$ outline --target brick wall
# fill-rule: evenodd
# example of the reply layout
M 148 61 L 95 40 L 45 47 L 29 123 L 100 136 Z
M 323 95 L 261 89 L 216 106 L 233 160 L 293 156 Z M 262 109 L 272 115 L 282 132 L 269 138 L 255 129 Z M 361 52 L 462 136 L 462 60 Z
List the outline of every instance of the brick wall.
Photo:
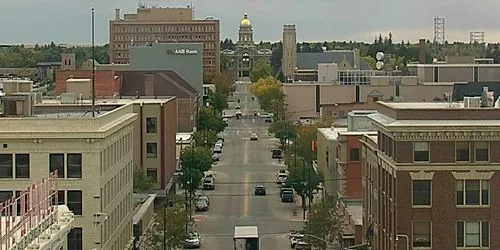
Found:
M 361 178 L 362 174 L 361 161 L 361 144 L 359 140 L 361 137 L 357 135 L 348 135 L 347 138 L 347 146 L 346 151 L 347 149 L 346 155 L 349 157 L 347 165 L 345 169 L 343 178 L 346 178 L 345 185 L 345 190 L 344 188 L 346 198 L 351 199 L 362 199 L 362 182 Z M 360 152 L 360 161 L 351 161 L 350 156 L 350 150 L 354 148 L 359 148 Z
M 118 81 L 115 81 L 114 78 L 115 74 L 113 70 L 99 70 L 95 72 L 95 87 L 97 97 L 112 97 L 114 91 L 119 91 Z M 76 79 L 92 79 L 92 70 L 56 70 L 55 75 L 55 88 L 56 96 L 66 92 L 66 80 L 71 78 L 71 76 Z
M 163 111 L 164 112 L 163 117 L 164 119 L 161 124 L 164 126 L 164 138 L 162 138 L 164 144 L 166 148 L 165 157 L 164 167 L 165 179 L 165 184 L 167 184 L 173 176 L 176 168 L 176 134 L 177 126 L 176 122 L 177 112 L 177 103 L 175 99 L 165 103 Z

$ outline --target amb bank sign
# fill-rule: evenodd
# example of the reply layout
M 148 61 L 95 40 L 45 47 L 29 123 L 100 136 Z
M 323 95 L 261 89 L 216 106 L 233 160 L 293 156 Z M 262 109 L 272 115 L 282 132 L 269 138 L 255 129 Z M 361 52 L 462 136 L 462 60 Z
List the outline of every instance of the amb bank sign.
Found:
M 196 55 L 198 54 L 198 50 L 194 49 L 168 49 L 167 52 L 167 54 L 180 55 Z

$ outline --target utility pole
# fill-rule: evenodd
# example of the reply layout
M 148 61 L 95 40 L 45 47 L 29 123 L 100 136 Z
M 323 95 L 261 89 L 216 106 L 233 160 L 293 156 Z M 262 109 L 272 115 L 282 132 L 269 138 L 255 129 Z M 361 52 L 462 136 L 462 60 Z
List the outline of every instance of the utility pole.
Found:
M 92 10 L 92 26 L 91 30 L 92 36 L 92 117 L 95 117 L 95 71 L 95 11 L 93 7 Z
M 164 208 L 163 217 L 163 250 L 167 250 L 166 237 L 167 239 L 166 234 L 166 228 L 167 212 L 167 207 L 165 204 Z
M 306 203 L 305 205 L 306 198 L 305 200 L 306 194 L 306 189 L 307 185 L 305 181 L 304 182 L 305 176 L 305 162 L 303 158 L 302 160 L 302 178 L 303 182 L 302 183 L 303 187 L 302 194 L 302 204 L 303 216 L 303 220 L 306 220 Z

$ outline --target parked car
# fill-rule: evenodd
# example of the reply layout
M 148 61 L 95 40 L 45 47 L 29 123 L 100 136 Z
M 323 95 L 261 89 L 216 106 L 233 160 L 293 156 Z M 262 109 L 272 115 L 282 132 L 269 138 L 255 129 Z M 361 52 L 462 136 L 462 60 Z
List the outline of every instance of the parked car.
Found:
M 283 196 L 283 192 L 288 191 L 292 192 L 293 194 L 293 190 L 294 191 L 292 187 L 286 186 L 282 186 L 279 188 L 280 196 L 281 197 Z
M 198 197 L 198 201 L 202 200 L 207 202 L 208 205 L 210 205 L 209 197 L 205 195 L 202 195 Z
M 217 140 L 222 140 L 223 143 L 224 141 L 224 135 L 221 131 L 221 133 L 218 133 L 217 136 Z
M 209 206 L 207 202 L 208 201 L 202 200 L 198 200 L 196 203 L 195 207 L 195 211 L 200 212 L 205 212 L 209 210 Z
M 276 183 L 279 185 L 285 182 L 286 182 L 288 175 L 287 173 L 278 173 L 276 179 Z
M 311 246 L 309 246 L 309 244 L 303 241 L 299 241 L 295 246 L 295 250 L 311 250 Z
M 202 185 L 203 190 L 214 190 L 215 188 L 215 182 L 214 178 L 209 176 L 209 177 L 204 178 L 203 183 L 203 187 Z
M 241 110 L 241 107 L 238 103 L 236 106 L 235 104 L 235 109 L 239 110 L 240 108 Z
M 250 140 L 258 140 L 258 136 L 257 133 L 253 132 L 252 132 L 250 136 Z
M 215 145 L 213 148 L 212 152 L 217 154 L 221 154 L 222 152 L 222 147 L 219 145 Z
M 219 147 L 223 148 L 223 141 L 222 140 L 218 140 L 215 144 L 215 146 L 219 146 Z
M 272 159 L 281 159 L 282 157 L 282 150 L 280 149 L 273 149 L 272 152 Z
M 213 155 L 212 153 L 212 158 L 213 162 L 218 162 L 220 159 L 220 155 L 215 153 Z
M 288 203 L 294 202 L 294 195 L 293 191 L 287 190 L 283 190 L 285 191 L 282 191 L 281 201 L 284 202 L 290 202 Z
M 185 244 L 184 242 L 185 248 L 200 248 L 201 244 L 201 236 L 196 232 L 190 232 L 185 240 Z
M 290 246 L 291 248 L 295 248 L 295 247 L 297 243 L 305 240 L 305 235 L 301 234 L 295 234 L 297 235 L 293 235 L 290 239 Z
M 255 195 L 258 196 L 265 196 L 266 194 L 266 187 L 263 185 L 259 185 L 255 187 Z

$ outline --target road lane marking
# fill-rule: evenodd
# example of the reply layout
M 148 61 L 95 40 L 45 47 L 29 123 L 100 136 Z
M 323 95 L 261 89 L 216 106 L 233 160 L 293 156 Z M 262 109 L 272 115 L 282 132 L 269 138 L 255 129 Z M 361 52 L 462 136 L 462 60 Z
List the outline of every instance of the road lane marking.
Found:
M 248 188 L 249 184 L 248 183 L 249 178 L 249 174 L 247 171 L 244 176 L 244 196 L 243 213 L 243 217 L 247 217 L 248 216 L 249 204 L 249 199 Z
M 241 131 L 237 130 L 236 134 L 239 135 L 239 132 Z
M 246 164 L 248 164 L 248 155 L 249 157 L 248 148 L 248 140 L 246 140 L 244 144 L 244 159 L 243 163 Z

